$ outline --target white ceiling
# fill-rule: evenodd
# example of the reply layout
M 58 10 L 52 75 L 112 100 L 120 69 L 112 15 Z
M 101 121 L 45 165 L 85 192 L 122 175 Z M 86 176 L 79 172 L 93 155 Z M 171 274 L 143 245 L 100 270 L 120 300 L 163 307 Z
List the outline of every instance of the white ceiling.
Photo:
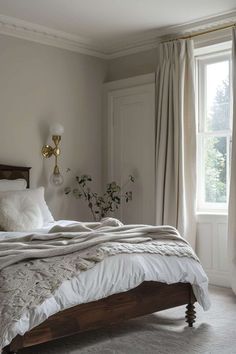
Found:
M 181 24 L 235 9 L 236 5 L 235 0 L 129 0 L 0 0 L 0 13 L 5 15 L 14 17 L 48 27 L 91 39 L 100 41 L 115 40 L 123 39 L 124 36 L 136 35 L 143 32 L 167 26 Z
M 191 22 L 210 17 L 234 10 L 236 10 L 236 0 L 129 0 L 0 0 L 0 14 L 29 22 L 80 37 L 91 43 L 105 46 L 120 42 L 132 37 L 136 38 L 165 27 Z

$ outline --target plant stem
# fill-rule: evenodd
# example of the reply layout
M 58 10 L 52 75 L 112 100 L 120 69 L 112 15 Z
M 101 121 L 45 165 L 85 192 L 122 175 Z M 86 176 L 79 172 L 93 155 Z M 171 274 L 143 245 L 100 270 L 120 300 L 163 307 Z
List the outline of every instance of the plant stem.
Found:
M 97 219 L 92 207 L 89 207 L 91 212 L 93 216 L 94 221 L 97 221 Z

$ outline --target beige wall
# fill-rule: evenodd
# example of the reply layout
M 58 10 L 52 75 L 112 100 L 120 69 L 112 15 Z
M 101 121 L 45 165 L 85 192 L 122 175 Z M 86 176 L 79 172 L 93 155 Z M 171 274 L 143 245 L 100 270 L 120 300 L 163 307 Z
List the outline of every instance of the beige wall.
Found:
M 107 61 L 36 43 L 3 35 L 0 36 L 0 163 L 31 166 L 31 187 L 42 185 L 46 186 L 46 199 L 53 213 L 56 218 L 68 218 L 84 220 L 89 219 L 90 215 L 86 204 L 68 197 L 63 194 L 63 188 L 70 183 L 76 173 L 90 173 L 94 180 L 93 189 L 100 191 L 102 182 L 101 176 L 102 146 L 102 86 L 104 81 L 111 81 L 156 71 L 157 49 Z M 60 121 L 64 126 L 65 130 L 61 145 L 62 153 L 59 160 L 59 165 L 65 178 L 65 182 L 62 188 L 55 188 L 49 185 L 48 180 L 53 168 L 53 158 L 44 161 L 40 153 L 42 145 L 51 142 L 48 132 L 48 127 L 52 121 Z M 74 173 L 66 174 L 67 166 L 72 169 Z
M 53 167 L 53 159 L 43 161 L 40 152 L 42 145 L 48 142 L 48 126 L 52 120 L 61 122 L 65 129 L 61 146 L 62 152 L 59 162 L 63 175 L 68 166 L 76 172 L 91 173 L 95 181 L 95 188 L 99 190 L 101 186 L 101 103 L 102 85 L 105 77 L 107 65 L 105 61 L 91 57 L 56 48 L 2 35 L 0 35 L 0 149 L 0 163 L 32 166 L 31 183 L 32 188 L 39 185 L 46 185 L 46 199 L 52 211 L 56 218 L 65 218 L 88 219 L 89 215 L 87 206 L 82 203 L 65 197 L 61 190 L 48 185 L 48 176 L 51 172 Z M 69 176 L 66 175 L 65 185 L 69 184 Z
M 157 48 L 143 52 L 122 57 L 113 59 L 108 61 L 108 69 L 106 79 L 107 82 L 126 78 L 139 75 L 151 73 L 156 71 L 158 56 L 158 52 Z

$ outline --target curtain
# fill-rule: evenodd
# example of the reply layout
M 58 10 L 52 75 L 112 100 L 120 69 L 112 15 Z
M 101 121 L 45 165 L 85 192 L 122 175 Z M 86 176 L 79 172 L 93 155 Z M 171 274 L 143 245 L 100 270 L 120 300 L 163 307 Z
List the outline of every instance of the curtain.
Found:
M 156 102 L 157 106 L 156 129 L 156 224 L 168 224 L 177 228 L 183 237 L 189 241 L 193 248 L 195 248 L 196 232 L 196 215 L 195 211 L 196 189 L 196 133 L 195 110 L 194 75 L 194 63 L 193 44 L 192 40 L 179 40 L 165 43 L 160 45 L 160 55 L 156 79 Z
M 232 81 L 233 91 L 232 89 L 233 95 L 233 121 L 232 144 L 231 171 L 230 186 L 229 204 L 228 213 L 228 249 L 230 269 L 231 279 L 231 285 L 234 292 L 236 295 L 236 30 L 234 27 L 232 33 Z

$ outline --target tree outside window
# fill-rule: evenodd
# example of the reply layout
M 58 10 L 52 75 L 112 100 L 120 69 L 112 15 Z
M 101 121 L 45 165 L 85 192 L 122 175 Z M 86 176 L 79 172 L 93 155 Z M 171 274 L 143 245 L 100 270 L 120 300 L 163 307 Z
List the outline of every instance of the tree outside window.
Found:
M 230 111 L 231 100 L 230 89 L 231 76 L 230 69 L 230 52 L 223 52 L 215 54 L 200 57 L 197 59 L 198 81 L 198 169 L 197 173 L 198 185 L 198 210 L 205 210 L 227 209 L 229 179 L 230 161 L 231 122 Z

